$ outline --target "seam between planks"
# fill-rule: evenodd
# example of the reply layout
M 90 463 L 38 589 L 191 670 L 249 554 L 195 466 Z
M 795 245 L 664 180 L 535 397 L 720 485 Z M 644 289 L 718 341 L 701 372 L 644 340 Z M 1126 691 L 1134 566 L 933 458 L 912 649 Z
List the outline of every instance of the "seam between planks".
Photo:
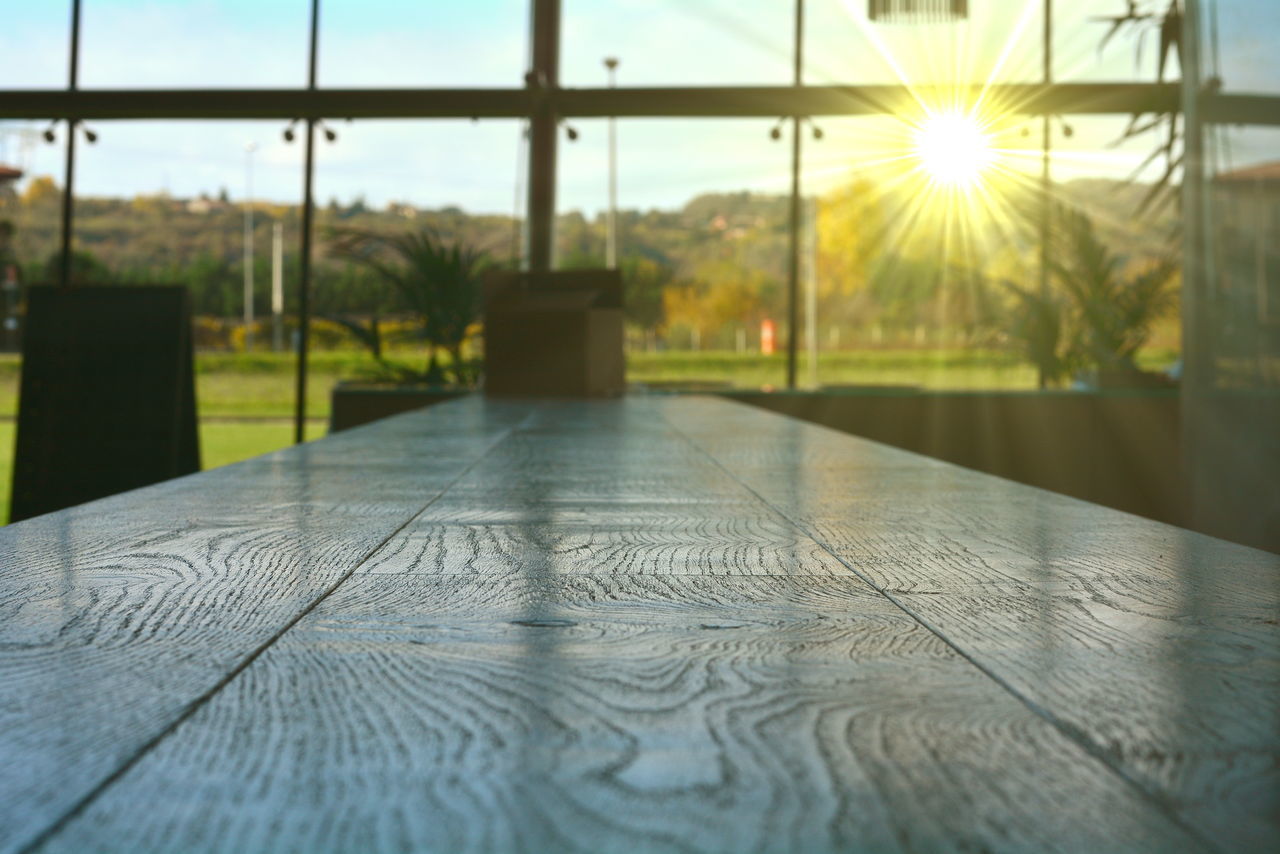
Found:
M 456 475 L 442 487 L 423 505 L 356 562 L 332 584 L 261 644 L 249 653 L 212 686 L 189 703 L 176 717 L 97 784 L 61 816 L 16 851 L 20 854 L 30 854 L 51 839 L 117 781 L 243 672 L 299 622 L 312 612 L 396 536 L 424 513 L 503 442 L 531 421 L 538 411 L 536 407 L 516 424 L 504 430 Z
M 887 589 L 877 584 L 834 550 L 830 545 L 763 496 L 681 429 L 659 408 L 655 407 L 659 416 L 677 436 L 723 472 L 794 529 L 797 533 L 810 539 L 875 592 L 882 596 L 924 628 L 1038 717 L 1047 722 L 1073 743 L 1136 791 L 1165 818 L 1212 850 L 1223 851 L 1222 847 L 1199 832 L 1197 828 L 1184 822 L 1166 793 L 1148 786 L 1117 763 L 1112 755 L 1081 728 L 1059 717 L 1050 710 L 1026 696 L 992 669 L 978 660 L 926 619 L 898 599 Z

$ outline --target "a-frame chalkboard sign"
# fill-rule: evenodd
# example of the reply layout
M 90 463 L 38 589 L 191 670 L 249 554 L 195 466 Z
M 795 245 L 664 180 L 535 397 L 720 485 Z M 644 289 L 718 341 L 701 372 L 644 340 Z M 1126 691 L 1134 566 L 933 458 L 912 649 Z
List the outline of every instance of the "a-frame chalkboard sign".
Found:
M 64 288 L 37 286 L 29 290 L 25 328 L 10 521 L 16 521 L 200 470 L 194 390 L 190 308 L 185 288 L 174 286 L 87 286 Z

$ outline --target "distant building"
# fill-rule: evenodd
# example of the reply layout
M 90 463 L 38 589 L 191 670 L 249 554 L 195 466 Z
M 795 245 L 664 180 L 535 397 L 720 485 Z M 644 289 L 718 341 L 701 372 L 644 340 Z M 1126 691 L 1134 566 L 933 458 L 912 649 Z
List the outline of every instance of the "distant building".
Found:
M 210 198 L 207 194 L 202 194 L 197 198 L 189 200 L 185 203 L 186 211 L 193 214 L 202 215 L 208 214 L 226 209 L 230 206 L 227 202 Z
M 1264 324 L 1280 324 L 1280 161 L 1252 166 L 1220 174 L 1213 178 L 1213 219 L 1217 243 L 1220 287 L 1235 298 L 1256 300 L 1257 316 Z
M 0 313 L 0 351 L 16 351 L 20 346 L 20 328 L 19 307 L 21 300 L 21 273 L 12 246 L 13 224 L 0 217 Z M 0 164 L 0 199 L 16 197 L 15 183 L 25 175 L 20 169 Z
M 16 182 L 24 176 L 24 172 L 20 169 L 2 164 L 0 164 L 0 198 L 14 196 L 16 193 L 15 186 Z
M 1210 298 L 1217 352 L 1227 359 L 1218 367 L 1237 379 L 1254 374 L 1253 381 L 1262 380 L 1271 371 L 1269 355 L 1280 351 L 1280 161 L 1260 164 L 1220 174 L 1212 178 L 1212 230 L 1216 286 Z

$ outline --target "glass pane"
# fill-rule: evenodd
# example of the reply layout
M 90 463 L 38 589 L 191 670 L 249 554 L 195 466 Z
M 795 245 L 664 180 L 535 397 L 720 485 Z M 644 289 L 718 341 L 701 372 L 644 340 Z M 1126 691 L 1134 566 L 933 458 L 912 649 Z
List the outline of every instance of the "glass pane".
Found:
M 528 22 L 528 0 L 469 0 L 465 2 L 406 3 L 402 0 L 327 0 L 322 7 L 320 22 L 319 85 L 329 87 L 519 87 L 523 85 Z
M 625 0 L 606 4 L 591 0 L 564 0 L 561 43 L 562 60 L 561 83 L 566 86 L 589 87 L 605 85 L 608 78 L 602 61 L 609 56 L 620 60 L 616 81 L 622 86 L 659 86 L 785 84 L 792 83 L 794 10 L 790 3 L 773 0 Z
M 1083 116 L 1052 122 L 1052 227 L 1049 259 L 1056 265 L 1041 283 L 1041 119 L 1014 116 L 992 122 L 987 135 L 991 150 L 967 172 L 953 156 L 961 148 L 953 131 L 950 146 L 934 152 L 926 142 L 930 130 L 887 117 L 823 121 L 824 141 L 807 145 L 804 176 L 810 216 L 817 221 L 804 258 L 806 385 L 938 389 L 1032 389 L 1040 385 L 1042 365 L 1049 386 L 1097 387 L 1100 371 L 1114 367 L 1092 343 L 1094 333 L 1082 326 L 1092 309 L 1066 279 L 1087 244 L 1116 259 L 1124 274 L 1111 284 L 1121 288 L 1135 270 L 1174 258 L 1175 207 L 1166 201 L 1136 213 L 1162 169 L 1154 163 L 1131 183 L 1128 178 L 1145 158 L 1151 141 L 1133 140 L 1113 149 L 1127 118 Z M 1123 330 L 1125 345 L 1136 342 L 1135 367 L 1155 375 L 1169 369 L 1179 356 L 1176 286 L 1172 273 L 1162 286 L 1163 306 L 1143 329 Z M 1049 322 L 1055 342 L 1047 360 L 1037 358 Z M 810 354 L 816 354 L 816 370 L 808 370 Z
M 288 344 L 296 305 L 302 146 L 288 144 L 281 138 L 281 125 L 273 122 L 117 122 L 91 126 L 98 137 L 96 144 L 79 143 L 77 158 L 74 278 L 87 283 L 184 284 L 189 290 L 194 315 L 197 409 L 201 422 L 202 463 L 210 468 L 279 448 L 292 442 L 294 356 Z M 279 338 L 273 334 L 275 292 L 283 294 Z M 310 437 L 323 433 L 322 416 L 309 425 Z M 246 312 L 246 284 L 253 295 L 251 312 Z M 323 408 L 314 405 L 311 415 L 324 416 Z M 278 275 L 273 261 L 277 250 L 281 262 Z
M 787 228 L 790 148 L 785 135 L 772 141 L 769 123 L 756 120 L 630 120 L 618 122 L 618 188 L 617 249 L 626 289 L 628 380 L 651 387 L 780 386 L 785 385 Z M 608 121 L 574 123 L 580 138 L 561 147 L 557 234 L 559 268 L 603 267 L 606 255 L 608 195 Z
M 1007 3 L 969 3 L 969 17 L 960 21 L 918 23 L 869 21 L 867 0 L 810 0 L 806 5 L 805 79 L 807 83 L 894 84 L 1017 82 L 1042 80 L 1042 0 L 1017 0 Z
M 154 0 L 143 5 L 127 0 L 83 0 L 80 81 L 83 87 L 110 88 L 209 88 L 298 87 L 306 84 L 310 4 L 305 0 L 273 0 L 270 4 L 251 0 L 203 0 L 197 4 L 180 0 Z
M 1275 3 L 1268 0 L 1218 0 L 1206 4 L 1202 13 L 1203 51 L 1206 73 L 1221 78 L 1225 92 L 1280 93 L 1280 53 L 1274 48 L 1280 36 L 1280 16 Z
M 65 124 L 55 130 L 54 144 L 47 144 L 41 137 L 47 123 L 0 122 L 0 524 L 7 522 L 14 446 L 14 427 L 17 410 L 22 327 L 27 286 L 47 280 L 50 262 L 60 247 L 60 224 L 64 182 L 65 144 Z
M 924 149 L 917 150 L 920 127 L 889 117 L 822 121 L 823 141 L 807 144 L 804 170 L 807 215 L 802 287 L 806 334 L 801 385 L 839 390 L 881 389 L 1034 388 L 1035 372 L 997 342 L 1005 282 L 1026 283 L 1032 272 L 1036 234 L 1024 226 L 1032 172 L 1037 168 L 1038 153 L 1023 150 L 1016 125 L 993 132 L 992 143 L 1003 150 L 999 162 L 969 185 L 967 176 L 933 173 L 949 164 L 934 163 Z
M 1280 145 L 1280 128 L 1206 126 L 1208 152 L 1205 167 L 1207 253 L 1201 258 L 1188 254 L 1189 269 L 1199 273 L 1192 296 L 1196 310 L 1189 318 L 1183 433 L 1188 449 L 1192 524 L 1208 532 L 1269 550 L 1280 550 L 1280 417 L 1280 244 L 1280 164 L 1274 155 Z
M 1211 274 L 1208 319 L 1213 357 L 1208 361 L 1215 387 L 1280 390 L 1280 167 L 1273 154 L 1280 149 L 1280 128 L 1210 126 L 1209 233 L 1212 248 L 1209 263 Z
M 337 379 L 350 379 L 381 384 L 423 383 L 473 386 L 478 378 L 481 278 L 488 267 L 517 267 L 521 250 L 519 221 L 525 200 L 516 197 L 517 156 L 522 146 L 518 121 L 359 121 L 338 126 L 336 142 L 319 144 L 315 182 L 317 203 L 313 341 L 318 365 L 326 360 L 335 368 L 312 383 L 312 396 L 328 398 Z M 442 268 L 453 271 L 470 289 L 471 301 L 446 302 L 430 285 Z M 447 256 L 453 249 L 474 262 L 451 267 Z M 405 240 L 433 251 L 405 253 Z M 444 324 L 438 319 L 456 308 L 457 323 Z M 405 273 L 399 284 L 382 268 Z
M 1160 28 L 1162 19 L 1170 5 L 1166 0 L 1139 0 L 1131 5 L 1127 0 L 1073 0 L 1054 4 L 1053 65 L 1054 79 L 1060 82 L 1155 82 L 1159 74 L 1166 83 L 1181 79 L 1175 50 L 1166 51 L 1163 72 L 1160 71 Z M 1135 12 L 1131 15 L 1128 7 L 1132 5 Z
M 68 83 L 71 10 L 70 1 L 47 0 L 39 3 L 22 3 L 6 4 L 4 24 L 0 29 L 0 55 L 4 58 L 0 65 L 0 89 L 63 88 Z
M 17 265 L 16 280 L 26 283 L 46 280 L 49 257 L 60 247 L 60 222 L 65 162 L 66 124 L 58 123 L 13 121 L 0 123 L 0 164 L 4 177 L 0 177 L 0 219 L 9 222 L 12 228 L 7 250 L 9 262 Z M 52 143 L 44 138 L 45 131 L 52 131 Z

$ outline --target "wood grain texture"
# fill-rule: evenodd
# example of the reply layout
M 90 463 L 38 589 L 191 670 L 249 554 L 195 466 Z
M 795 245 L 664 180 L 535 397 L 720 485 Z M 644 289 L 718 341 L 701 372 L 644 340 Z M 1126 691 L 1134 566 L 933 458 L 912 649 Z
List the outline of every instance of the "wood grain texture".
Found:
M 691 401 L 665 405 L 664 413 L 692 442 L 903 608 L 917 616 L 1047 716 L 1227 850 L 1270 850 L 1280 840 L 1280 557 L 978 474 L 752 410 Z
M 1201 850 L 1200 846 L 1107 769 L 1003 691 L 918 623 L 852 577 L 542 575 L 499 576 L 361 575 L 352 578 L 49 842 L 46 851 L 80 851 L 104 839 L 129 850 L 418 851 L 660 851 Z M 149 804 L 142 821 L 133 805 Z
M 17 850 L 58 820 L 328 590 L 531 410 L 527 408 L 484 407 L 472 402 L 428 419 L 416 413 L 371 427 L 360 436 L 339 436 L 226 468 L 157 485 L 0 529 L 0 752 L 7 770 L 0 777 L 0 851 Z M 368 442 L 385 455 L 362 461 L 358 452 Z
M 1121 851 L 1266 850 L 1273 834 L 1275 616 L 1273 558 L 723 401 L 652 398 L 523 406 L 477 401 L 442 405 L 258 461 L 102 503 L 113 532 L 58 538 L 75 513 L 34 520 L 17 552 L 52 591 L 60 579 L 73 594 L 35 596 L 14 581 L 0 607 L 32 608 L 12 631 L 49 654 L 12 671 L 38 690 L 34 704 L 0 709 L 19 725 L 5 756 L 35 744 L 55 780 L 28 798 L 26 769 L 0 774 L 0 792 L 25 796 L 44 850 Z M 104 745 L 121 735 L 145 751 L 74 811 L 77 777 L 128 760 Z M 64 687 L 79 704 L 59 716 L 52 701 Z M 248 665 L 238 643 L 266 634 Z M 221 668 L 225 680 L 184 701 Z M 0 671 L 22 657 L 0 648 Z
M 544 410 L 502 443 L 363 567 L 360 572 L 498 573 L 536 571 L 591 573 L 694 575 L 770 574 L 787 575 L 846 573 L 826 552 L 686 443 L 647 406 L 607 402 Z
M 546 406 L 498 445 L 275 644 L 52 838 L 46 850 L 77 850 L 104 838 L 132 850 L 463 850 L 718 851 L 1010 849 L 1075 851 L 1197 848 L 1200 843 L 1116 774 L 998 685 L 911 616 L 871 588 L 668 426 L 650 401 Z

